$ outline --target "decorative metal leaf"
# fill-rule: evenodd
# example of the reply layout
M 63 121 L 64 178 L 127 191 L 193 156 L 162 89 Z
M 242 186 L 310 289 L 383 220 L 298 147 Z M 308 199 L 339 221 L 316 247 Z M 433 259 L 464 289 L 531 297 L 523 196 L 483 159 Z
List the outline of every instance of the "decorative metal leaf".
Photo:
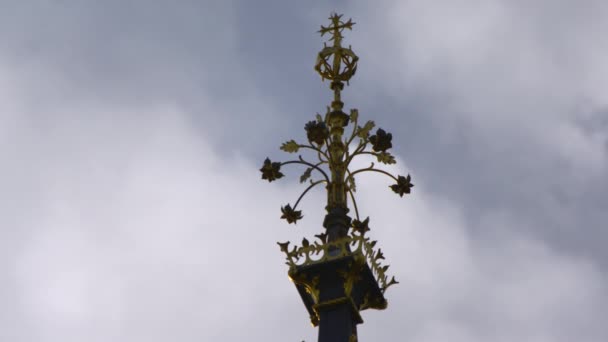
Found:
M 357 132 L 357 136 L 363 139 L 367 139 L 371 130 L 375 127 L 375 123 L 374 122 L 370 120 L 362 127 L 359 127 Z
M 366 232 L 370 230 L 369 225 L 370 218 L 368 216 L 365 220 L 361 221 L 355 219 L 351 221 L 351 225 L 354 231 L 355 231 L 364 236 Z
M 378 161 L 384 164 L 396 164 L 396 160 L 395 159 L 390 153 L 386 152 L 381 152 L 375 155 L 377 156 Z
M 381 250 L 382 249 L 378 249 L 378 251 L 375 258 L 377 260 L 381 259 L 385 259 L 383 254 Z
M 327 126 L 324 122 L 310 121 L 305 126 L 305 128 L 309 142 L 313 143 L 313 142 L 320 146 L 324 144 L 326 139 L 329 137 L 329 130 Z
M 309 241 L 305 238 L 303 238 L 302 242 L 302 246 L 305 247 L 305 248 L 309 246 Z
M 296 141 L 292 140 L 291 140 L 281 144 L 283 145 L 279 148 L 282 150 L 289 153 L 294 153 L 298 151 L 299 150 L 299 146 Z
M 390 186 L 391 189 L 396 193 L 403 197 L 404 194 L 408 194 L 411 192 L 411 188 L 415 186 L 411 182 L 411 177 L 408 173 L 407 177 L 402 176 L 398 176 L 397 183 Z
M 327 234 L 325 233 L 320 233 L 322 234 L 318 234 L 314 236 L 316 237 L 324 244 L 328 243 L 327 242 Z
M 369 137 L 369 141 L 370 141 L 372 145 L 372 149 L 376 152 L 385 152 L 392 147 L 392 134 L 384 131 L 383 129 L 379 128 L 375 134 Z
M 352 122 L 356 122 L 358 119 L 358 110 L 356 109 L 351 109 L 350 119 Z
M 277 243 L 280 247 L 281 251 L 286 252 L 284 253 L 288 253 L 288 247 L 290 243 L 288 240 L 287 242 L 283 243 L 281 243 L 277 242 Z
M 347 184 L 351 191 L 356 192 L 356 185 L 354 177 L 349 177 L 347 180 Z
M 281 210 L 282 214 L 281 219 L 285 219 L 288 223 L 292 223 L 296 224 L 298 220 L 299 220 L 303 218 L 302 213 L 303 212 L 295 210 L 289 205 L 291 204 L 287 204 L 285 207 L 281 207 Z
M 300 183 L 304 183 L 308 179 L 311 177 L 311 173 L 313 169 L 310 167 L 308 168 L 307 168 L 301 176 L 300 179 Z
M 386 288 L 387 288 L 392 285 L 397 284 L 400 282 L 396 281 L 394 276 L 393 275 L 390 281 L 386 286 Z
M 274 180 L 282 178 L 284 174 L 280 172 L 281 163 L 277 162 L 273 162 L 268 158 L 266 158 L 262 167 L 260 170 L 262 173 L 262 179 L 268 180 L 270 182 L 274 181 Z

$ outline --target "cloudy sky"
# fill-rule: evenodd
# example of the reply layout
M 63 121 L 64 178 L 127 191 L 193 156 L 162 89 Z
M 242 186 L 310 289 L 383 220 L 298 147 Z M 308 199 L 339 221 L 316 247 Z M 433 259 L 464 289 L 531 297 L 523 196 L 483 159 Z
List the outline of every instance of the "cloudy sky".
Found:
M 0 5 L 0 304 L 0 340 L 13 342 L 315 341 L 317 333 L 286 274 L 287 268 L 275 242 L 310 237 L 322 231 L 324 192 L 314 191 L 302 202 L 305 218 L 295 227 L 279 219 L 281 205 L 295 200 L 301 189 L 296 172 L 276 183 L 263 182 L 258 171 L 265 156 L 278 160 L 290 157 L 277 148 L 287 139 L 305 139 L 304 124 L 331 102 L 331 93 L 312 68 L 323 41 L 316 31 L 334 9 L 358 23 L 345 39 L 360 57 L 359 70 L 343 96 L 347 109 L 358 108 L 361 116 L 392 132 L 397 174 L 411 173 L 416 186 L 411 197 L 399 198 L 388 189 L 389 181 L 372 174 L 358 179 L 359 210 L 371 217 L 372 237 L 378 239 L 400 284 L 387 291 L 389 306 L 385 311 L 365 311 L 359 333 L 361 341 L 468 341 L 600 342 L 608 339 L 608 131 L 608 3 L 604 1 L 519 0 L 255 1 L 133 1 L 1 0 Z

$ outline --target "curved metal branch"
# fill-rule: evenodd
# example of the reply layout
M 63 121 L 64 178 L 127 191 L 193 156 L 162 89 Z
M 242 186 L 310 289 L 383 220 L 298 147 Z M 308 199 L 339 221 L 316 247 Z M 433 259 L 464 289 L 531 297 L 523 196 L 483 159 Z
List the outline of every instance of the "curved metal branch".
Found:
M 356 216 L 357 220 L 361 221 L 360 220 L 358 209 L 354 195 L 352 191 L 352 190 L 349 189 L 348 191 L 352 200 L 355 211 Z
M 321 183 L 326 183 L 326 181 L 325 180 L 321 180 L 319 181 L 318 181 L 311 183 L 311 185 L 307 187 L 299 197 L 295 203 L 293 207 L 294 211 L 297 207 L 297 206 L 306 193 L 315 186 Z
M 353 204 L 357 218 L 357 220 L 360 220 L 359 216 L 358 209 L 354 195 L 354 194 L 350 186 L 348 187 L 348 191 L 353 202 Z M 347 167 L 346 171 L 348 174 L 348 176 L 345 181 L 348 182 L 350 179 L 351 181 L 354 186 L 354 177 L 352 177 L 352 175 L 349 169 Z
M 378 154 L 378 152 L 362 151 L 358 152 L 357 151 L 357 155 L 368 154 L 375 156 L 379 155 Z
M 328 164 L 328 161 L 326 161 L 320 160 L 319 162 L 313 165 L 310 166 L 315 169 L 316 169 L 324 174 L 327 181 L 328 183 L 329 181 L 329 180 L 327 176 L 319 166 L 324 164 Z M 307 163 L 311 164 L 310 163 L 304 160 L 301 155 L 299 155 L 299 160 L 302 162 Z
M 346 177 L 345 182 L 348 183 L 348 181 L 352 178 L 353 183 L 354 181 L 354 177 L 352 177 L 352 173 L 351 173 L 350 169 L 346 168 L 346 171 L 348 175 L 348 177 Z M 350 185 L 349 188 L 350 190 Z M 355 184 L 354 182 L 353 184 Z
M 349 177 L 354 177 L 355 174 L 368 171 L 378 172 L 386 175 L 398 182 L 398 180 L 396 177 L 389 173 L 383 170 L 379 169 L 375 169 L 374 166 L 375 164 L 372 162 L 370 167 L 362 169 L 357 170 L 351 173 Z
M 305 161 L 303 159 L 300 154 L 299 159 L 301 160 L 294 160 L 280 163 L 281 166 L 291 164 L 299 164 L 306 165 L 313 168 L 320 172 L 324 177 L 327 182 L 330 182 L 330 178 L 328 176 L 325 171 L 318 166 Z
M 360 142 L 359 145 L 352 154 L 348 157 L 346 165 L 349 165 L 353 158 L 357 155 L 363 154 L 366 146 L 367 146 L 367 142 Z
M 303 148 L 305 148 L 310 149 L 315 151 L 319 154 L 321 154 L 327 159 L 325 160 L 329 160 L 329 158 L 327 154 L 322 150 L 311 145 L 304 145 L 298 144 L 298 147 Z
M 322 156 L 321 153 L 318 153 L 318 158 L 321 163 L 321 164 L 326 163 L 328 163 L 328 159 L 324 160 L 320 157 Z
M 347 143 L 346 146 L 350 145 L 350 144 L 354 139 L 356 136 L 357 127 L 358 121 L 358 115 L 353 123 L 353 129 L 351 135 L 351 137 L 349 138 Z

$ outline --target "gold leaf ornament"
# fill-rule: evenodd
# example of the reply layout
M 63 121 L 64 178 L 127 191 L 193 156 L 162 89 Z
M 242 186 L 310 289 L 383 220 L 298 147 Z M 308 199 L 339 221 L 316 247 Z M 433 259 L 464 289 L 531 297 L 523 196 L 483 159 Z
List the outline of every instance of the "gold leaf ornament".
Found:
M 291 140 L 282 144 L 280 148 L 282 150 L 289 153 L 294 153 L 298 152 L 299 148 L 299 146 L 297 142 L 293 140 Z
M 358 110 L 356 109 L 351 109 L 351 111 L 350 118 L 352 122 L 356 122 L 358 119 Z
M 377 153 L 376 156 L 378 161 L 384 164 L 396 164 L 396 161 L 394 157 L 390 153 L 386 152 L 379 152 L 381 153 Z
M 368 121 L 367 122 L 363 127 L 359 127 L 358 129 L 357 136 L 361 138 L 362 139 L 367 139 L 371 130 L 375 127 L 375 125 L 374 121 L 370 121 L 372 120 Z
M 312 167 L 310 167 L 305 170 L 305 172 L 301 175 L 300 179 L 300 183 L 303 183 L 311 177 Z

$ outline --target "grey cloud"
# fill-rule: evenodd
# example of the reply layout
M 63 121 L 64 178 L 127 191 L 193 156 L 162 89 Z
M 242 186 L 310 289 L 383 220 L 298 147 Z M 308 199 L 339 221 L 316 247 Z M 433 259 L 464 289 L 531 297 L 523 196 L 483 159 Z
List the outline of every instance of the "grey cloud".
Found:
M 596 37 L 606 23 L 598 18 L 604 6 L 602 2 L 591 2 L 589 7 L 565 3 L 491 1 L 479 6 L 468 0 L 443 4 L 424 2 L 392 3 L 392 11 L 376 12 L 359 48 L 370 67 L 360 69 L 361 88 L 356 97 L 363 97 L 367 92 L 386 93 L 375 104 L 387 103 L 388 112 L 371 105 L 365 111 L 378 113 L 379 121 L 391 121 L 403 154 L 425 177 L 432 177 L 431 190 L 465 204 L 470 228 L 480 235 L 484 230 L 477 218 L 486 210 L 506 210 L 528 221 L 525 232 L 550 241 L 565 252 L 590 256 L 605 266 L 606 255 L 603 245 L 608 238 L 602 228 L 606 219 L 603 194 L 608 187 L 604 175 L 608 166 L 604 132 L 599 124 L 592 133 L 576 122 L 601 110 L 605 105 L 603 62 L 597 57 L 607 55 L 608 49 Z M 358 2 L 355 11 L 367 10 L 367 5 Z M 522 227 L 511 228 L 524 231 Z

